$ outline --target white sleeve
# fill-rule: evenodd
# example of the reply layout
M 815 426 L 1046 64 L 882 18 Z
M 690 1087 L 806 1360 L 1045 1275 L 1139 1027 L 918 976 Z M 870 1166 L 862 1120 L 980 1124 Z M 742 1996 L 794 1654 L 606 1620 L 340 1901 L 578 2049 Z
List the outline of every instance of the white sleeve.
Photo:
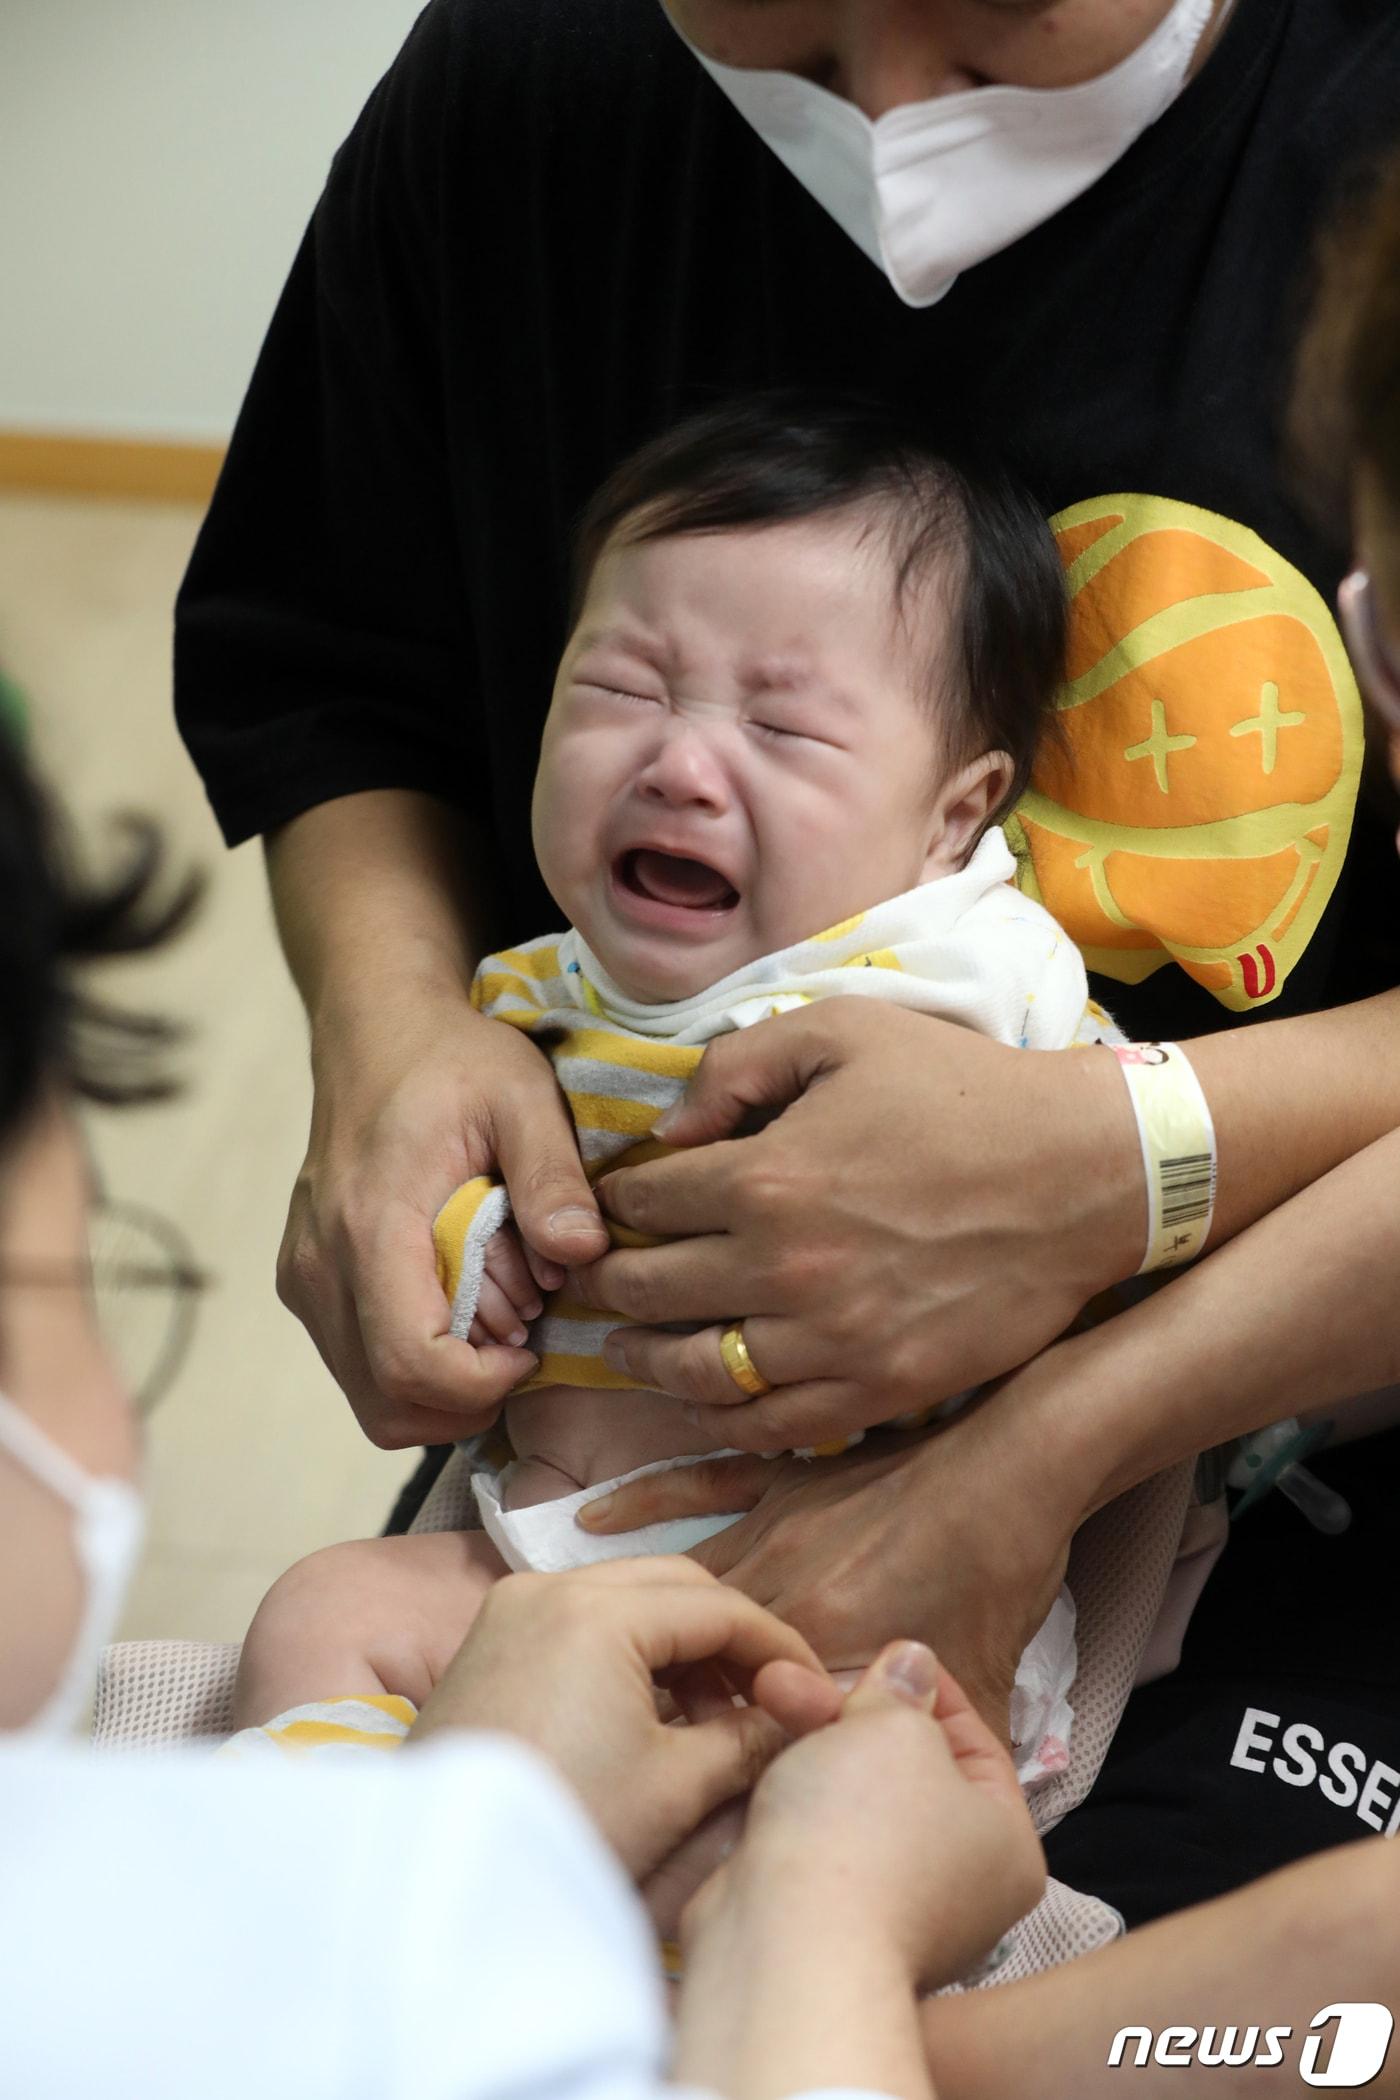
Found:
M 519 1744 L 481 1736 L 438 1740 L 417 1753 L 229 1764 L 197 1751 L 105 1755 L 14 1740 L 0 1751 L 0 2008 L 5 2088 L 32 2100 L 100 2100 L 138 2091 L 147 2100 L 244 2100 L 257 2093 L 316 2100 L 661 2100 L 667 2044 L 656 1947 L 641 1906 L 566 1789 Z
M 641 1910 L 603 1846 L 558 1783 L 519 1746 L 477 1737 L 390 1756 L 223 1765 L 199 1752 L 105 1756 L 16 1743 L 0 1752 L 0 2009 L 5 2089 L 36 2100 L 142 2093 L 144 2100 L 243 2100 L 258 2092 L 299 2100 L 535 2100 L 642 2100 L 660 2090 L 665 2033 L 654 1949 Z

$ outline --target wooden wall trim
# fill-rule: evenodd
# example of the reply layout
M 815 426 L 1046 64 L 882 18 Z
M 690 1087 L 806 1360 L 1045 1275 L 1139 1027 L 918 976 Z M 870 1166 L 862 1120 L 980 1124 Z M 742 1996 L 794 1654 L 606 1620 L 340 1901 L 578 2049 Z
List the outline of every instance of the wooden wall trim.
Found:
M 152 440 L 131 440 L 73 433 L 24 432 L 0 429 L 0 490 L 38 490 L 86 496 L 121 498 L 187 504 L 208 504 L 224 454 L 224 447 Z

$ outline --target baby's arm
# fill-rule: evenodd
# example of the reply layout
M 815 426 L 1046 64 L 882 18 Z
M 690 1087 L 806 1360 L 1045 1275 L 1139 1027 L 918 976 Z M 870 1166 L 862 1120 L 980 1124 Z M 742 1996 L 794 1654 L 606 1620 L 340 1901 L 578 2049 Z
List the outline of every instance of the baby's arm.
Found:
M 444 1532 L 348 1542 L 323 1549 L 294 1564 L 272 1587 L 253 1618 L 240 1658 L 233 1717 L 234 1728 L 259 1726 L 294 1707 L 332 1697 L 395 1694 L 420 1707 L 458 1649 L 489 1588 L 506 1566 L 481 1533 Z

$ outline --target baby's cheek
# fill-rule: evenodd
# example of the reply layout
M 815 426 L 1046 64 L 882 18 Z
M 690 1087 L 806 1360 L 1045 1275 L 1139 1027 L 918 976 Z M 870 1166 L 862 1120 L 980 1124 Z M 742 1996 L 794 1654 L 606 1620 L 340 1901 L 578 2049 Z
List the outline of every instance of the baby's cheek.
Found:
M 866 825 L 863 808 L 833 799 L 789 809 L 783 826 L 766 826 L 767 837 L 760 833 L 762 953 L 778 950 L 842 920 L 871 900 L 872 872 L 878 889 L 882 856 L 888 845 L 879 825 Z
M 586 881 L 596 867 L 598 856 L 595 813 L 598 799 L 596 791 L 582 772 L 575 772 L 568 787 L 558 765 L 542 766 L 533 803 L 533 840 L 537 861 L 544 881 L 557 902 L 568 912 L 567 899 L 579 883 Z

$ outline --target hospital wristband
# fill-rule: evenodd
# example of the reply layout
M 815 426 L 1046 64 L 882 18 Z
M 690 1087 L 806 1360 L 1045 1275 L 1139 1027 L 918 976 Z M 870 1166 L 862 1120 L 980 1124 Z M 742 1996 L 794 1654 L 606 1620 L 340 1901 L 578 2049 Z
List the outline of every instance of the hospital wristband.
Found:
M 1193 1068 L 1179 1044 L 1145 1043 L 1111 1046 L 1123 1072 L 1136 1118 L 1146 1177 L 1148 1204 L 1147 1249 L 1138 1274 L 1191 1261 L 1202 1251 L 1210 1233 L 1217 1183 L 1216 1139 L 1209 1107 Z

